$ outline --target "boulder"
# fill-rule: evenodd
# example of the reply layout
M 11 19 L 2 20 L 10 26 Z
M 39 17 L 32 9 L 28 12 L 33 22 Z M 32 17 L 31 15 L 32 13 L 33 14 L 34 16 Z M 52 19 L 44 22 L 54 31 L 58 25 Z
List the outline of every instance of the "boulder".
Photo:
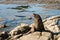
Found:
M 40 35 L 40 32 L 36 32 L 32 33 L 21 37 L 17 40 L 38 40 Z
M 0 24 L 0 28 L 5 28 L 4 24 Z
M 50 38 L 51 37 L 47 37 L 49 36 L 45 34 L 47 36 L 41 36 L 44 34 L 41 35 L 40 33 L 42 32 L 36 32 L 32 33 L 21 37 L 17 40 L 49 40 Z M 50 36 L 51 36 L 51 35 L 50 34 Z
M 6 32 L 0 32 L 0 39 L 2 39 L 0 40 L 5 39 L 9 37 L 9 34 Z
M 60 32 L 60 29 L 58 23 L 59 25 L 60 16 L 53 16 L 51 17 L 43 20 L 43 23 L 46 30 L 49 30 L 55 33 L 58 32 Z
M 11 36 L 19 34 L 23 34 L 30 30 L 30 28 L 28 24 L 22 23 L 22 24 L 18 26 L 9 32 L 10 35 L 11 33 Z

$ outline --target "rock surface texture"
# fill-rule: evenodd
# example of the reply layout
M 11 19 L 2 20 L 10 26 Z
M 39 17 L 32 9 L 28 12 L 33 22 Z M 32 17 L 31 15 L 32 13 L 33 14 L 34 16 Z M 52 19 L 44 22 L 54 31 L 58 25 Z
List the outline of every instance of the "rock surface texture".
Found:
M 44 26 L 46 30 L 49 30 L 55 33 L 58 32 L 60 32 L 60 24 L 59 23 L 60 19 L 60 15 L 56 16 L 55 16 L 48 18 L 44 20 L 43 19 Z

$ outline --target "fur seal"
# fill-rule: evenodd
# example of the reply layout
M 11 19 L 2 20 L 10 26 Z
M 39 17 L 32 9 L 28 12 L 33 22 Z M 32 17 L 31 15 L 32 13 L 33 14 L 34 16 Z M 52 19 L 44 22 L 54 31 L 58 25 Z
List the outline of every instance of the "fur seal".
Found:
M 37 14 L 33 14 L 34 18 L 34 26 L 32 27 L 31 28 L 29 32 L 27 33 L 31 33 L 36 31 L 40 31 L 41 32 L 45 30 L 44 27 L 41 16 Z
M 33 14 L 34 18 L 34 27 L 35 31 L 41 31 L 41 32 L 45 30 L 44 27 L 41 16 L 37 14 Z

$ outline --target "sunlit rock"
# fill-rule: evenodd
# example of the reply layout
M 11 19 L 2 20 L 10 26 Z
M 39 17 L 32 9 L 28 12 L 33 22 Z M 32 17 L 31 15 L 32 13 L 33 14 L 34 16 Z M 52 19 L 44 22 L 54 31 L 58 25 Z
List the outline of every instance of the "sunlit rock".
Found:
M 43 21 L 44 26 L 46 30 L 49 30 L 56 33 L 57 31 L 57 33 L 60 32 L 60 28 L 58 24 L 59 24 L 60 16 L 53 16 L 44 20 Z
M 32 33 L 21 37 L 17 40 L 44 40 L 42 39 L 47 40 L 49 40 L 50 37 L 46 37 L 49 35 L 45 36 L 41 36 L 44 34 L 41 35 L 40 33 L 42 32 L 36 32 Z
M 8 27 L 6 25 L 2 24 L 0 24 L 0 28 L 3 28 Z
M 19 34 L 24 33 L 28 31 L 30 29 L 28 24 L 22 23 L 22 24 L 18 26 L 12 30 L 11 30 L 9 34 L 11 34 L 11 36 Z

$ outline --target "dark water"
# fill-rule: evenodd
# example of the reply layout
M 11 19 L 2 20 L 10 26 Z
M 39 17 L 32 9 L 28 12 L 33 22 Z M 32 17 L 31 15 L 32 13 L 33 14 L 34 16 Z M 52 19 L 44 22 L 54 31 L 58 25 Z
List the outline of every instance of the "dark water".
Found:
M 21 23 L 26 23 L 30 24 L 33 23 L 33 13 L 37 13 L 37 14 L 41 15 L 42 19 L 46 19 L 44 18 L 57 15 L 60 15 L 60 10 L 50 9 L 43 8 L 42 6 L 47 5 L 45 4 L 29 4 L 30 7 L 26 9 L 23 9 L 25 10 L 21 12 L 21 10 L 9 9 L 13 7 L 21 6 L 22 5 L 14 4 L 0 4 L 0 18 L 3 18 L 5 20 L 1 22 L 0 23 L 1 24 L 11 25 L 8 27 L 0 29 L 0 31 L 7 31 L 11 30 Z M 26 18 L 27 17 L 32 17 L 32 19 L 30 20 L 26 20 Z M 26 16 L 26 17 L 17 17 L 14 15 L 25 16 Z

